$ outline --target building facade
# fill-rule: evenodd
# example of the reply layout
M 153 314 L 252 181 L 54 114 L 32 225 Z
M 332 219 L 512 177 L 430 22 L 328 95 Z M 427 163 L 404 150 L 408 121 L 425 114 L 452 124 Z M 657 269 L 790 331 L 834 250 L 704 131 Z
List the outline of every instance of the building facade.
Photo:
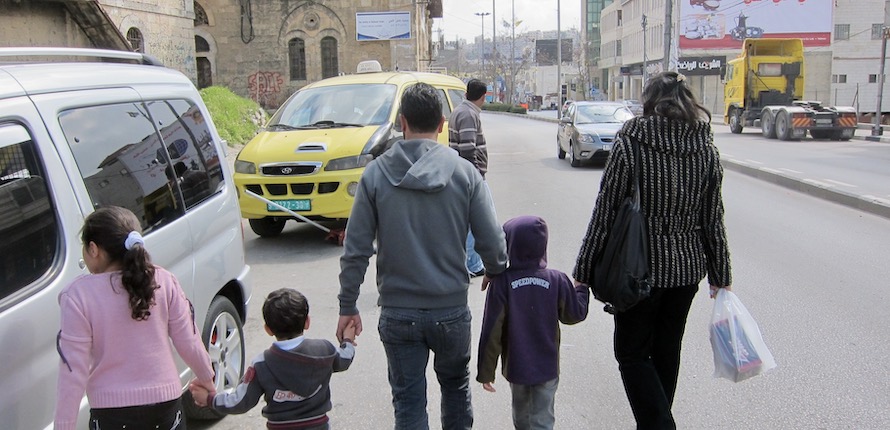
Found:
M 378 60 L 384 70 L 427 70 L 432 60 L 432 19 L 442 17 L 442 1 L 376 0 L 283 1 L 279 0 L 159 0 L 151 2 L 127 0 L 62 0 L 50 2 L 30 0 L 0 0 L 0 37 L 7 46 L 65 46 L 133 50 L 147 53 L 192 78 L 198 87 L 222 85 L 269 108 L 277 107 L 293 92 L 311 82 L 345 73 L 354 73 L 358 64 L 365 60 Z
M 805 100 L 820 100 L 825 104 L 857 107 L 862 112 L 875 112 L 876 106 L 882 29 L 884 25 L 884 14 L 875 14 L 874 10 L 885 10 L 886 0 L 839 0 L 828 2 L 779 0 L 766 2 L 673 2 L 670 69 L 682 72 L 688 76 L 691 89 L 718 121 L 723 115 L 723 86 L 720 74 L 720 66 L 740 54 L 744 37 L 771 37 L 771 33 L 803 38 L 805 46 Z M 608 99 L 639 99 L 645 77 L 663 71 L 665 10 L 663 1 L 645 0 L 623 0 L 606 6 L 602 11 L 600 25 L 601 39 L 601 55 L 598 64 L 607 80 Z M 643 20 L 646 15 L 645 54 Z M 887 98 L 890 93 L 885 86 L 883 99 Z

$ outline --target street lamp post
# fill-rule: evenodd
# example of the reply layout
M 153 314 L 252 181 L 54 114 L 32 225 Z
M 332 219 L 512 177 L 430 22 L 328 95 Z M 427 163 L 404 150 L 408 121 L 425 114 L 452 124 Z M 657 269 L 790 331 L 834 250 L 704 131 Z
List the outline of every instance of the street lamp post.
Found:
M 485 72 L 484 49 L 484 17 L 491 14 L 488 12 L 478 12 L 474 14 L 481 17 L 481 21 L 482 33 L 480 44 L 481 72 L 484 77 Z
M 890 27 L 886 26 L 882 26 L 881 58 L 880 69 L 878 77 L 878 82 L 877 105 L 875 115 L 873 119 L 873 124 L 871 134 L 873 136 L 881 136 L 883 133 L 883 129 L 881 125 L 882 121 L 882 95 L 885 82 L 884 75 L 885 71 L 886 53 L 887 41 L 890 36 Z
M 557 108 L 558 118 L 561 119 L 563 114 L 562 110 L 562 106 L 564 102 L 562 95 L 562 86 L 561 65 L 562 61 L 561 38 L 561 25 L 560 0 L 557 0 L 557 87 L 558 101 Z
M 643 34 L 643 56 L 642 75 L 642 79 L 643 87 L 644 89 L 647 82 L 647 76 L 648 72 L 647 67 L 648 58 L 647 57 L 646 34 L 647 22 L 647 18 L 645 14 L 643 14 L 641 19 L 641 23 Z

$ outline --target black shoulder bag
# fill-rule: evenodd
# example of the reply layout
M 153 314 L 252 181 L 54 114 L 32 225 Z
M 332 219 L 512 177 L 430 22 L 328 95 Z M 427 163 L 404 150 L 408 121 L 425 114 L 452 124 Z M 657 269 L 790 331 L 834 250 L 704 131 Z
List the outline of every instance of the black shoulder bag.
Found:
M 640 185 L 640 148 L 636 148 L 636 142 L 628 136 L 623 136 L 627 141 L 627 147 L 634 155 L 633 194 L 625 199 L 617 211 L 612 227 L 607 236 L 605 247 L 594 264 L 591 288 L 595 298 L 605 303 L 604 311 L 611 313 L 622 312 L 632 307 L 650 295 L 651 285 L 648 256 L 648 241 L 646 220 L 641 208 Z

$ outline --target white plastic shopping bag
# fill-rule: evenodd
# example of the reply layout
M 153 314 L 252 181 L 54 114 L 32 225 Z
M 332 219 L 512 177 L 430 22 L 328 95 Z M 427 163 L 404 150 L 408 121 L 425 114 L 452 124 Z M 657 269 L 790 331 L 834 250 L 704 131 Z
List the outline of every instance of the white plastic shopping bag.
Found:
M 722 288 L 717 291 L 710 327 L 710 338 L 713 351 L 715 366 L 714 377 L 721 377 L 737 382 L 750 378 L 776 367 L 775 361 L 763 340 L 758 326 L 745 307 L 734 293 Z

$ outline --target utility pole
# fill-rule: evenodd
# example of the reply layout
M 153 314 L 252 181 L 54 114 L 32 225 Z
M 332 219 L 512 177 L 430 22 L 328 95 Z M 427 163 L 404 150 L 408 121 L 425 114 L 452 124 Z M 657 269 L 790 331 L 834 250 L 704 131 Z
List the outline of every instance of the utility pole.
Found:
M 888 37 L 890 37 L 890 0 L 885 0 L 884 20 L 884 24 L 882 28 L 882 33 L 881 56 L 880 71 L 878 77 L 878 83 L 877 104 L 875 114 L 873 119 L 872 136 L 880 136 L 884 133 L 881 126 L 882 112 L 882 98 L 885 80 L 885 73 L 886 51 Z
M 672 36 L 672 22 L 673 0 L 665 0 L 665 5 L 664 44 L 663 71 L 669 71 L 671 60 L 670 56 L 671 52 Z
M 564 101 L 562 97 L 562 84 L 561 65 L 562 61 L 561 38 L 561 23 L 560 0 L 557 0 L 557 87 L 558 101 L 557 108 L 558 118 L 561 119 L 563 115 L 562 108 Z
M 647 82 L 647 77 L 648 73 L 647 66 L 648 59 L 647 54 L 647 43 L 646 45 L 647 34 L 646 30 L 647 26 L 647 17 L 644 13 L 641 18 L 641 23 L 643 34 L 643 54 L 642 77 L 643 88 L 644 90 Z
M 498 102 L 497 85 L 496 86 L 497 74 L 497 63 L 498 54 L 497 56 L 496 33 L 496 29 L 495 0 L 492 0 L 492 48 L 492 77 L 491 81 L 492 89 L 492 102 Z
M 474 15 L 480 16 L 481 20 L 482 34 L 480 46 L 481 69 L 481 73 L 484 77 L 485 72 L 484 49 L 484 17 L 491 13 L 485 12 L 478 12 Z
M 515 86 L 515 28 L 516 24 L 515 13 L 515 0 L 511 0 L 512 12 L 511 39 L 511 48 L 510 71 L 510 89 L 509 102 L 512 106 L 513 101 Z

